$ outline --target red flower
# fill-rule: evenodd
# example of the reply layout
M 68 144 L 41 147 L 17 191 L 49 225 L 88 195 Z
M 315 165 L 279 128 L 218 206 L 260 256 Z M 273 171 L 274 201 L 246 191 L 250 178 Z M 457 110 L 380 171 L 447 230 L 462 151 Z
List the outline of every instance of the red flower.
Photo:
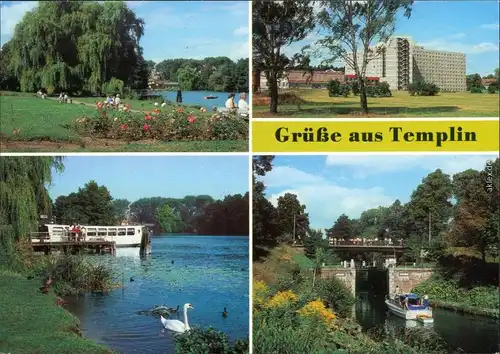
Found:
M 103 103 L 102 102 L 98 102 L 97 105 L 97 109 L 99 110 L 103 108 Z
M 177 110 L 178 113 L 182 113 L 183 111 L 182 107 L 179 107 Z
M 190 117 L 189 115 L 187 119 L 189 123 L 194 123 L 198 120 L 197 119 L 196 117 L 191 115 Z
M 102 116 L 107 116 L 107 112 L 104 111 L 102 114 L 104 115 Z
M 146 124 L 143 126 L 144 131 L 150 131 L 148 130 L 152 127 L 150 125 Z
M 160 112 L 161 111 L 157 108 L 155 108 L 153 112 L 155 114 L 159 114 Z
M 152 116 L 148 114 L 148 115 L 145 116 L 145 120 L 147 120 L 148 121 L 153 119 L 153 117 Z
M 127 124 L 122 124 L 120 127 L 121 130 L 127 130 L 128 127 Z

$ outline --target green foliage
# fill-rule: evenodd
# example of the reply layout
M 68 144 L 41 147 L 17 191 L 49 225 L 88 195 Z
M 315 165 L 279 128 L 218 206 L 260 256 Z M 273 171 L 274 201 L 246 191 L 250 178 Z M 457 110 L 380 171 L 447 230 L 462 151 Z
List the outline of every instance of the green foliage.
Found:
M 181 222 L 179 214 L 174 212 L 174 210 L 167 204 L 166 204 L 156 210 L 156 218 L 158 222 L 166 233 L 171 233 L 179 228 L 177 224 Z
M 493 94 L 495 94 L 498 90 L 498 85 L 493 83 L 488 86 L 488 93 Z
M 478 87 L 472 87 L 470 90 L 471 93 L 479 93 L 479 94 L 483 93 L 483 89 Z
M 115 199 L 111 202 L 114 218 L 117 224 L 119 224 L 124 220 L 126 219 L 128 215 L 127 214 L 130 203 L 131 204 L 129 200 L 125 199 Z
M 74 223 L 78 224 L 95 225 L 114 225 L 116 221 L 112 203 L 112 197 L 108 189 L 104 186 L 100 186 L 94 181 L 89 181 L 83 188 L 79 188 L 76 193 L 72 193 L 67 196 L 60 196 L 55 200 L 53 213 L 59 223 L 70 224 Z
M 51 202 L 46 186 L 51 183 L 52 167 L 57 171 L 63 170 L 62 158 L 58 157 L 39 157 L 31 156 L 15 157 L 0 157 L 0 246 L 10 249 L 14 241 L 20 239 L 27 239 L 32 231 L 36 230 L 39 217 L 42 214 L 50 214 Z
M 231 92 L 248 92 L 249 86 L 249 73 L 248 69 L 249 59 L 240 59 L 235 62 L 226 57 L 208 57 L 201 60 L 191 59 L 170 59 L 164 60 L 158 63 L 155 68 L 163 80 L 173 82 L 178 82 L 183 89 Z
M 146 139 L 153 139 L 165 141 L 228 140 L 248 139 L 248 122 L 236 114 L 225 115 L 214 113 L 211 117 L 207 117 L 203 108 L 200 113 L 192 111 L 184 111 L 181 107 L 168 111 L 162 111 L 158 108 L 151 112 L 146 112 L 143 117 L 133 113 L 121 113 L 107 110 L 98 104 L 97 115 L 81 117 L 74 121 L 73 128 L 77 133 L 84 136 L 135 141 Z
M 136 16 L 134 12 L 128 8 L 125 2 L 87 2 L 42 2 L 33 10 L 27 13 L 16 27 L 12 38 L 9 42 L 8 69 L 19 82 L 21 91 L 35 92 L 42 87 L 49 92 L 67 91 L 72 92 L 85 91 L 99 94 L 103 88 L 107 90 L 125 85 L 135 88 L 143 88 L 147 80 L 148 73 L 142 57 L 142 49 L 139 44 L 144 31 L 144 21 Z M 121 86 L 118 81 L 114 82 L 113 78 L 123 81 Z
M 277 216 L 276 222 L 279 234 L 278 243 L 286 242 L 290 243 L 294 240 L 301 240 L 305 237 L 306 233 L 309 229 L 309 216 L 305 211 L 306 207 L 300 203 L 295 194 L 287 193 L 285 195 L 278 197 L 276 210 Z
M 482 80 L 480 75 L 476 73 L 477 74 L 471 74 L 466 76 L 466 86 L 467 90 L 472 92 L 476 94 L 478 89 L 480 94 L 481 93 L 483 88 L 482 84 Z M 475 89 L 475 91 L 472 90 Z
M 245 340 L 240 340 L 232 344 L 230 344 L 226 335 L 212 328 L 205 329 L 193 328 L 188 332 L 175 336 L 175 353 L 184 354 L 245 354 L 249 352 L 249 343 Z
M 124 81 L 117 79 L 113 77 L 111 80 L 103 84 L 101 92 L 104 94 L 109 95 L 123 94 L 124 85 Z
M 326 236 L 338 239 L 349 239 L 356 235 L 354 235 L 353 223 L 351 219 L 346 215 L 342 213 L 335 222 L 332 228 L 326 230 Z
M 357 96 L 358 95 L 360 94 L 360 89 L 359 82 L 357 81 L 353 81 L 351 84 L 351 88 L 353 95 Z
M 436 85 L 432 83 L 421 82 L 418 82 L 408 85 L 408 91 L 411 96 L 417 95 L 418 96 L 434 96 L 438 94 L 440 90 Z
M 355 299 L 350 291 L 342 281 L 336 278 L 329 278 L 327 279 L 319 279 L 315 285 L 315 290 L 319 297 L 325 301 L 330 308 L 334 309 L 338 316 L 348 318 L 352 313 L 352 308 L 355 302 Z
M 313 5 L 311 2 L 302 0 L 289 0 L 277 2 L 262 0 L 253 1 L 252 11 L 253 25 L 252 45 L 253 51 L 253 67 L 258 70 L 266 73 L 270 90 L 270 113 L 277 113 L 278 103 L 278 88 L 277 81 L 283 74 L 286 68 L 293 66 L 294 61 L 282 54 L 284 48 L 289 46 L 293 43 L 303 40 L 313 29 L 315 19 Z M 272 42 L 267 39 L 273 38 Z

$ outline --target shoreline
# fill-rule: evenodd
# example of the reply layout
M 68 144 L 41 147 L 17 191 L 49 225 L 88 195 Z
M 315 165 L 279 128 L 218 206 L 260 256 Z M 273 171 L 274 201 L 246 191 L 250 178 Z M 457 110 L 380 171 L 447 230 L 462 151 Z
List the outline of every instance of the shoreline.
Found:
M 27 354 L 32 353 L 69 353 L 110 354 L 114 353 L 112 350 L 83 336 L 80 327 L 80 322 L 77 317 L 59 304 L 58 297 L 52 293 L 44 294 L 39 291 L 40 280 L 35 278 L 29 280 L 21 274 L 5 269 L 0 269 L 0 317 L 4 325 L 0 330 L 0 352 L 5 353 Z
M 497 320 L 500 319 L 500 314 L 499 310 L 468 306 L 463 304 L 445 301 L 439 300 L 429 300 L 430 305 L 434 307 L 456 312 L 462 314 L 480 316 L 485 317 L 492 318 Z

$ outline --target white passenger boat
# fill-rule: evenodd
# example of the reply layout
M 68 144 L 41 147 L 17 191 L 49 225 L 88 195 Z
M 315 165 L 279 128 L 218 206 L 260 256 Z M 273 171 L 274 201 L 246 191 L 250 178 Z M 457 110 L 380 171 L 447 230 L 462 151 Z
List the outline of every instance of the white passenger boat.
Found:
M 114 241 L 117 248 L 118 247 L 139 247 L 140 245 L 143 234 L 147 236 L 147 227 L 140 225 L 101 226 L 85 225 L 79 225 L 81 229 L 85 228 L 85 242 L 100 241 Z M 70 225 L 52 224 L 46 224 L 39 227 L 39 232 L 32 234 L 31 241 L 32 243 L 43 242 L 69 242 L 71 239 L 71 232 Z
M 432 310 L 428 302 L 427 296 L 424 296 L 422 301 L 418 295 L 411 293 L 406 294 L 397 294 L 393 297 L 395 298 L 384 300 L 390 312 L 397 316 L 407 320 L 417 320 L 420 318 L 422 318 L 421 322 L 428 323 L 433 322 Z

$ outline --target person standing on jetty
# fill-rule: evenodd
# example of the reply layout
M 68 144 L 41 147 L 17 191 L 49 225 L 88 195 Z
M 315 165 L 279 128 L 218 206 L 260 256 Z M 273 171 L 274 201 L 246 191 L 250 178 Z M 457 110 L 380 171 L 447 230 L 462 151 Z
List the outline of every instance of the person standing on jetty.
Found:
M 176 101 L 179 105 L 180 104 L 182 103 L 182 92 L 180 86 L 177 91 L 177 94 Z

